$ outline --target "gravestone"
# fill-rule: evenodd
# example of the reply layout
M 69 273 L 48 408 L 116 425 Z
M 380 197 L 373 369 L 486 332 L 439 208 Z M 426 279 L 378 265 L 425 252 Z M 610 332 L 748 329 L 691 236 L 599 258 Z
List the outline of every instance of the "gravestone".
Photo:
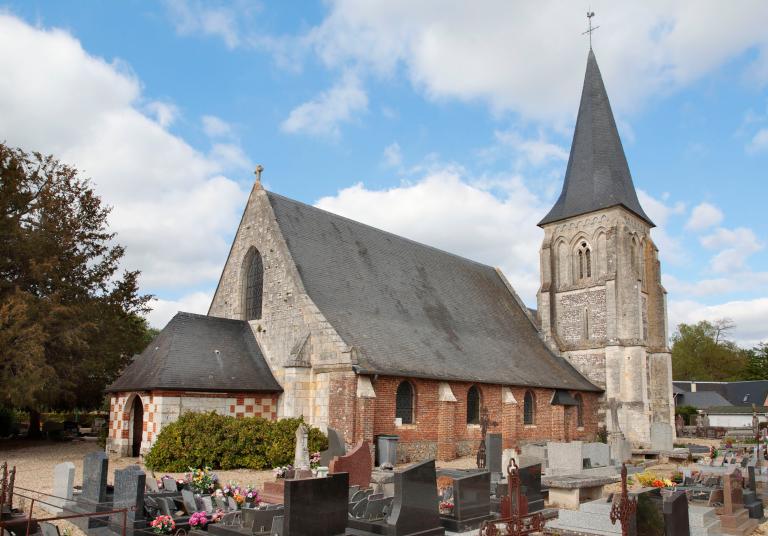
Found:
M 285 491 L 283 530 L 283 536 L 325 536 L 344 535 L 347 524 L 348 514 L 348 492 L 349 482 L 347 473 L 338 473 L 323 478 L 286 480 Z
M 345 472 L 349 474 L 349 481 L 350 485 L 355 485 L 361 488 L 366 488 L 370 485 L 372 469 L 373 469 L 369 442 L 365 440 L 352 450 L 349 454 L 337 457 L 332 460 L 329 467 L 329 473 L 332 474 Z
M 302 422 L 298 427 L 295 433 L 295 454 L 293 467 L 297 470 L 310 470 L 310 465 L 308 447 L 308 426 Z
M 197 512 L 197 506 L 194 495 L 192 491 L 187 489 L 183 489 L 181 493 L 183 505 L 185 510 L 188 515 L 192 515 L 193 513 Z M 235 510 L 237 507 L 236 502 L 235 504 Z
M 547 442 L 547 475 L 560 475 L 577 474 L 581 472 L 583 468 L 583 458 L 582 454 L 583 444 L 580 440 L 571 442 Z
M 541 487 L 542 467 L 540 463 L 536 463 L 525 466 L 519 468 L 519 474 L 521 487 L 521 491 L 526 497 L 528 504 L 528 513 L 534 513 L 544 509 L 544 497 Z
M 636 531 L 637 536 L 665 536 L 665 520 L 663 512 L 663 502 L 659 488 L 644 488 L 634 494 L 637 500 L 637 508 L 635 517 Z
M 485 468 L 492 474 L 502 473 L 502 434 L 496 433 L 486 433 L 486 464 Z
M 663 500 L 663 510 L 665 526 L 665 536 L 690 536 L 690 529 L 688 507 L 688 499 L 685 491 L 675 491 L 665 496 Z
M 666 423 L 651 423 L 651 442 L 653 450 L 664 451 L 672 451 L 674 447 L 673 442 L 674 435 L 672 426 Z
M 144 510 L 144 497 L 146 482 L 146 475 L 136 464 L 114 472 L 114 487 L 113 506 L 114 510 L 127 509 L 126 518 L 126 534 L 131 535 L 137 530 L 143 529 L 146 525 Z M 123 520 L 123 514 L 114 514 L 109 525 L 113 532 L 120 532 Z
M 330 427 L 327 429 L 328 445 L 328 449 L 320 452 L 320 466 L 328 466 L 335 456 L 342 456 L 346 454 L 346 449 L 344 440 L 336 430 Z
M 736 535 L 750 535 L 759 522 L 749 517 L 749 511 L 744 508 L 743 493 L 743 478 L 739 469 L 735 468 L 732 472 L 726 475 L 723 480 L 723 505 L 719 510 L 721 524 L 724 532 Z
M 590 460 L 591 467 L 604 467 L 610 465 L 610 449 L 608 445 L 604 443 L 594 442 L 589 443 L 584 443 L 582 450 L 582 457 Z
M 412 465 L 403 470 L 395 472 L 395 493 L 389 514 L 383 521 L 370 521 L 353 519 L 349 520 L 348 533 L 357 536 L 366 536 L 372 534 L 392 536 L 406 536 L 410 535 L 429 536 L 443 536 L 445 532 L 440 522 L 434 460 L 430 460 Z
M 491 474 L 487 471 L 441 470 L 439 476 L 452 478 L 451 496 L 454 506 L 451 515 L 441 514 L 440 516 L 443 527 L 454 532 L 461 532 L 478 528 L 483 521 L 490 518 L 490 498 Z
M 168 492 L 177 492 L 178 488 L 177 483 L 175 479 L 170 477 L 163 477 L 161 481 L 162 481 L 163 489 Z
M 82 499 L 94 503 L 102 503 L 106 502 L 107 496 L 107 483 L 108 459 L 106 453 L 102 451 L 96 451 L 86 455 L 84 459 L 83 468 Z
M 75 471 L 75 465 L 71 462 L 63 462 L 55 466 L 54 472 L 53 496 L 46 501 L 51 505 L 42 504 L 42 507 L 49 512 L 57 515 L 63 512 L 63 507 L 66 501 L 71 501 L 73 497 L 73 490 Z

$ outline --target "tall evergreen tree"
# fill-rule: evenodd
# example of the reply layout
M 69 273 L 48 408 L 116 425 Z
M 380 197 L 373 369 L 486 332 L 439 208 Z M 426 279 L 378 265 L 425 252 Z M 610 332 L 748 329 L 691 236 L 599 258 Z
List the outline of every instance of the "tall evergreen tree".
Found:
M 61 163 L 51 156 L 29 153 L 0 144 L 0 403 L 30 410 L 30 430 L 34 431 L 40 408 L 97 407 L 101 401 L 103 388 L 145 344 L 147 325 L 142 315 L 147 312 L 150 296 L 138 294 L 138 271 L 117 272 L 125 249 L 114 242 L 115 235 L 108 230 L 109 207 L 103 205 L 87 180 L 80 177 L 76 169 Z

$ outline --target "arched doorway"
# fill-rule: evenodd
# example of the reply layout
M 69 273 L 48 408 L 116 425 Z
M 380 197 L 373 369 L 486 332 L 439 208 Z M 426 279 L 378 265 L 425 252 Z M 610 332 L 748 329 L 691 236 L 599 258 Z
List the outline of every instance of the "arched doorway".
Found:
M 138 457 L 140 454 L 143 432 L 143 404 L 141 399 L 139 396 L 135 396 L 133 402 L 131 411 L 132 419 L 132 434 L 131 457 Z

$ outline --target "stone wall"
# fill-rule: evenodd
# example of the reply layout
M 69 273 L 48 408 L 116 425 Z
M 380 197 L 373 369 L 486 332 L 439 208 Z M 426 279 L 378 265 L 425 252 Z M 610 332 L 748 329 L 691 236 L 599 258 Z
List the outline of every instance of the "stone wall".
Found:
M 606 293 L 605 288 L 592 288 L 560 293 L 558 297 L 557 310 L 557 331 L 562 341 L 570 343 L 579 343 L 585 340 L 585 330 L 589 331 L 586 340 L 594 340 L 605 341 L 607 334 L 607 324 Z
M 106 451 L 122 456 L 129 456 L 132 444 L 133 424 L 133 404 L 135 397 L 140 397 L 143 406 L 141 454 L 145 454 L 151 447 L 160 432 L 165 425 L 177 420 L 180 415 L 189 412 L 213 412 L 238 418 L 258 416 L 273 420 L 277 419 L 277 394 L 239 393 L 208 393 L 173 391 L 152 391 L 154 392 L 112 393 L 110 397 L 110 418 Z

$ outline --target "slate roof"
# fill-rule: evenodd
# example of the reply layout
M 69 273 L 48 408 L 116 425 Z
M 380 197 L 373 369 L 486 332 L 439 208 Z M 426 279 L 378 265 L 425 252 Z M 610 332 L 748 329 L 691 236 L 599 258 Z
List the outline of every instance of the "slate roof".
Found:
M 654 225 L 639 203 L 606 91 L 594 53 L 590 49 L 588 58 L 581 100 L 562 192 L 552 209 L 538 224 L 540 226 L 571 217 L 618 205 L 622 205 L 652 226 Z
M 729 414 L 750 415 L 754 412 L 751 406 L 741 406 L 725 405 L 727 406 L 712 407 L 707 409 L 707 413 L 710 415 L 715 414 Z M 758 414 L 764 414 L 768 413 L 768 407 L 758 405 L 755 409 Z
M 696 383 L 697 388 L 697 392 L 708 391 L 717 392 L 732 405 L 737 406 L 747 406 L 751 407 L 752 403 L 759 405 L 764 404 L 768 395 L 768 381 L 764 380 L 754 380 L 752 381 L 720 382 L 698 381 L 693 382 L 689 381 L 674 381 L 673 385 L 687 391 L 691 391 L 691 383 Z
M 494 268 L 368 226 L 267 191 L 278 223 L 308 294 L 326 318 L 347 344 L 356 347 L 359 355 L 358 372 L 398 376 L 599 391 L 564 359 L 553 354 L 539 337 L 538 331 Z
M 696 392 L 685 392 L 678 394 L 676 405 L 679 406 L 691 406 L 700 409 L 706 409 L 711 407 L 732 405 L 719 393 L 712 391 L 698 391 Z
M 279 392 L 283 390 L 273 376 L 247 322 L 182 312 L 178 312 L 152 342 L 126 369 L 106 391 L 157 390 L 173 390 L 225 392 Z

